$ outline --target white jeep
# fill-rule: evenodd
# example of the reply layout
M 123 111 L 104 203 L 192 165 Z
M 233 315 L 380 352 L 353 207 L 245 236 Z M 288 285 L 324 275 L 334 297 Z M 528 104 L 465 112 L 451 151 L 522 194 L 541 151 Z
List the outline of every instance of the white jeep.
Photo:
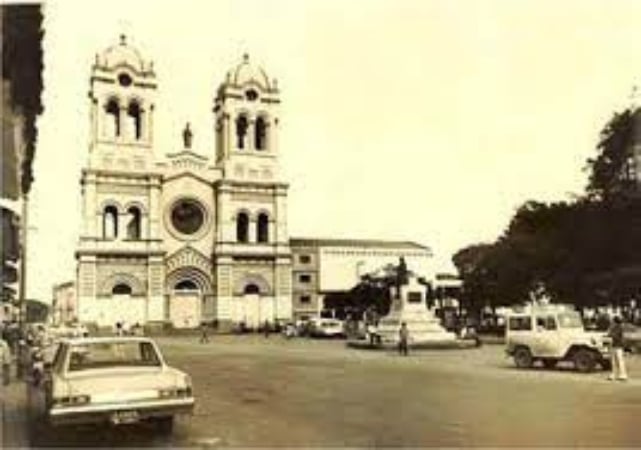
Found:
M 609 339 L 602 333 L 585 331 L 581 317 L 577 311 L 558 305 L 545 305 L 543 306 L 531 306 L 508 313 L 506 320 L 506 353 L 513 358 L 517 368 L 528 368 L 533 366 L 535 362 L 539 361 L 547 368 L 554 368 L 559 361 L 569 361 L 573 363 L 576 370 L 583 372 L 593 371 L 597 364 L 606 370 L 610 370 L 610 352 Z

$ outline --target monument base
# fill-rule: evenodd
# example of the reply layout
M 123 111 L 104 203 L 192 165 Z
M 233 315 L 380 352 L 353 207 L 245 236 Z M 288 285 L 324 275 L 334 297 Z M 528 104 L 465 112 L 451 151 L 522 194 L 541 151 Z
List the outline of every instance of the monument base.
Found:
M 417 283 L 415 279 L 410 278 L 408 284 L 400 287 L 400 292 L 395 288 L 391 289 L 392 302 L 389 314 L 380 319 L 376 332 L 382 343 L 395 344 L 399 343 L 399 331 L 404 322 L 409 332 L 409 345 L 419 345 L 425 343 L 454 343 L 457 339 L 455 334 L 444 329 L 441 325 L 439 320 L 432 311 L 427 308 L 425 300 L 425 287 Z

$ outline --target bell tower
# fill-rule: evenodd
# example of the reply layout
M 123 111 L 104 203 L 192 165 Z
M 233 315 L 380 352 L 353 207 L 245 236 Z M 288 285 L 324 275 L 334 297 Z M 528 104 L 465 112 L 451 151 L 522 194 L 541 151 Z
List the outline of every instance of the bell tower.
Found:
M 136 49 L 127 43 L 125 35 L 121 35 L 119 43 L 96 55 L 95 61 L 91 69 L 89 98 L 91 102 L 90 153 L 89 167 L 94 169 L 126 171 L 147 170 L 153 162 L 152 148 L 153 142 L 153 119 L 157 86 L 152 63 L 144 60 Z
M 127 43 L 125 36 L 121 36 L 119 42 L 97 55 L 91 67 L 89 97 L 90 101 L 89 158 L 81 173 L 82 226 L 76 253 L 78 314 L 80 320 L 107 326 L 128 316 L 129 323 L 159 321 L 164 319 L 164 250 L 161 245 L 161 215 L 160 206 L 162 174 L 156 168 L 153 147 L 153 120 L 157 86 L 155 74 L 151 63 L 144 60 L 136 49 Z
M 270 80 L 264 70 L 250 62 L 248 55 L 244 55 L 241 62 L 229 72 L 217 91 L 214 110 L 216 123 L 216 166 L 222 170 L 223 177 L 214 183 L 218 213 L 214 251 L 214 261 L 217 297 L 216 314 L 219 320 L 235 323 L 260 320 L 278 321 L 290 318 L 292 305 L 291 294 L 291 253 L 287 228 L 287 198 L 288 184 L 282 180 L 279 170 L 279 148 L 278 144 L 280 93 L 275 80 Z M 245 319 L 243 311 L 252 311 Z
M 263 69 L 251 63 L 246 53 L 241 63 L 227 73 L 225 81 L 218 88 L 214 108 L 216 124 L 216 165 L 224 169 L 225 178 L 238 180 L 272 182 L 278 180 L 278 139 L 280 95 L 276 80 L 270 80 Z

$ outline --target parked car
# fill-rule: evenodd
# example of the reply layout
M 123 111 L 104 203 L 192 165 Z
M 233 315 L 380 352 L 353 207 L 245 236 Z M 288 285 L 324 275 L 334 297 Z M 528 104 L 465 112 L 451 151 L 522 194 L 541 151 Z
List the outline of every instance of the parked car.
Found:
M 345 334 L 344 326 L 343 322 L 337 319 L 331 319 L 321 318 L 319 319 L 315 319 L 311 321 L 310 334 L 313 337 L 343 337 Z
M 624 333 L 624 346 L 626 350 L 635 353 L 641 353 L 641 328 L 629 323 L 623 323 Z
M 167 365 L 155 343 L 151 339 L 138 337 L 66 338 L 59 343 L 53 362 L 45 365 L 43 382 L 30 385 L 30 411 L 39 423 L 43 418 L 48 425 L 57 426 L 66 424 L 109 423 L 116 425 L 146 420 L 155 421 L 162 430 L 168 431 L 172 429 L 175 415 L 192 413 L 195 401 L 193 396 L 191 379 L 188 375 Z
M 528 307 L 508 314 L 506 322 L 506 353 L 513 358 L 517 368 L 528 368 L 538 361 L 542 362 L 545 367 L 550 368 L 555 367 L 559 361 L 571 361 L 579 372 L 588 372 L 593 370 L 597 364 L 606 370 L 610 369 L 610 340 L 601 332 L 589 332 L 585 330 L 579 313 L 573 310 L 555 305 Z

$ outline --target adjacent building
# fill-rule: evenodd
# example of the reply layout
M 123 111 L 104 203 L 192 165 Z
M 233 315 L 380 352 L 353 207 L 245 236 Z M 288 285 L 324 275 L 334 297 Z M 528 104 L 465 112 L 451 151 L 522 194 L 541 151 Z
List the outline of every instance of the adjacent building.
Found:
M 325 309 L 324 298 L 330 294 L 348 291 L 358 283 L 362 275 L 375 272 L 388 265 L 398 265 L 400 258 L 404 258 L 409 270 L 417 274 L 429 277 L 433 273 L 431 249 L 413 242 L 376 240 L 291 238 L 290 243 L 293 259 L 293 306 L 295 319 L 303 319 L 318 316 Z
M 0 251 L 2 258 L 2 291 L 1 298 L 3 318 L 18 318 L 14 312 L 21 309 L 7 306 L 22 304 L 24 311 L 25 287 L 27 208 L 28 196 L 32 182 L 32 165 L 35 152 L 37 133 L 36 120 L 42 109 L 41 99 L 42 83 L 42 16 L 40 4 L 26 5 L 0 5 L 0 17 L 2 37 L 2 75 L 0 116 L 2 125 L 1 164 L 0 182 L 2 189 L 0 199 L 0 209 L 2 244 Z
M 55 325 L 72 323 L 76 321 L 78 317 L 77 311 L 76 292 L 76 287 L 75 282 L 69 281 L 64 283 L 58 284 L 53 287 L 51 310 L 51 320 Z

